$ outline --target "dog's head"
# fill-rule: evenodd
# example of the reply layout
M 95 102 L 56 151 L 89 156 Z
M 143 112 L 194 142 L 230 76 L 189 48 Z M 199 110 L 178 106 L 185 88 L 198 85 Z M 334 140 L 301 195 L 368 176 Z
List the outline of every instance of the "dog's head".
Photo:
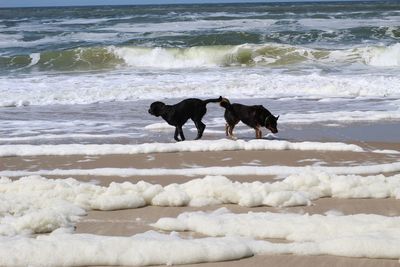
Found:
M 154 102 L 150 105 L 150 107 L 148 111 L 151 115 L 158 117 L 161 115 L 161 112 L 163 108 L 166 105 L 162 102 L 158 101 Z
M 222 96 L 220 96 L 220 100 L 221 99 L 219 103 L 221 107 L 227 108 L 231 105 L 229 100 L 226 98 L 222 98 Z
M 277 124 L 277 120 L 279 119 L 279 115 L 276 117 L 271 114 L 265 118 L 265 127 L 268 129 L 273 133 L 278 133 Z

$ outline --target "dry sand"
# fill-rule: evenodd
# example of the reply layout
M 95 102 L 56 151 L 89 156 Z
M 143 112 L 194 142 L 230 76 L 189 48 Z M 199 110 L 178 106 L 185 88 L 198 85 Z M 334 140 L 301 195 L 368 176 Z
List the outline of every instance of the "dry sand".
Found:
M 385 163 L 392 163 L 400 160 L 400 154 L 391 154 L 340 152 L 296 151 L 289 150 L 281 151 L 233 151 L 211 152 L 160 153 L 132 155 L 84 156 L 51 156 L 29 157 L 5 157 L 0 160 L 0 170 L 28 170 L 33 171 L 43 169 L 85 169 L 110 167 L 119 168 L 181 168 L 219 166 L 251 166 L 258 165 L 262 166 L 275 165 L 300 166 L 311 165 L 317 163 L 326 166 L 343 166 Z M 154 230 L 148 225 L 163 217 L 173 217 L 185 211 L 206 210 L 214 210 L 223 206 L 219 205 L 199 208 L 189 207 L 159 207 L 151 206 L 135 209 L 111 211 L 90 211 L 76 226 L 76 233 L 90 233 L 104 235 L 114 235 L 129 236 L 149 230 Z M 394 199 L 341 199 L 323 198 L 313 202 L 311 206 L 284 208 L 261 207 L 251 208 L 242 207 L 235 205 L 222 205 L 235 212 L 262 211 L 310 213 L 324 213 L 331 210 L 336 210 L 345 214 L 366 213 L 380 214 L 390 216 L 400 216 L 400 208 L 399 201 Z M 355 258 L 328 256 L 265 255 L 259 255 L 253 257 L 236 261 L 196 264 L 198 266 L 313 266 L 400 266 L 397 260 Z M 176 182 L 180 184 L 196 177 L 177 176 L 107 177 L 80 176 L 74 178 L 82 180 L 97 180 L 101 185 L 106 185 L 113 181 L 121 182 L 126 181 L 136 182 L 141 180 L 164 185 Z M 271 181 L 277 177 L 269 176 L 228 176 L 228 178 L 239 181 Z M 400 150 L 400 144 L 394 143 L 362 143 L 362 147 Z M 192 233 L 185 233 L 185 235 L 192 235 Z

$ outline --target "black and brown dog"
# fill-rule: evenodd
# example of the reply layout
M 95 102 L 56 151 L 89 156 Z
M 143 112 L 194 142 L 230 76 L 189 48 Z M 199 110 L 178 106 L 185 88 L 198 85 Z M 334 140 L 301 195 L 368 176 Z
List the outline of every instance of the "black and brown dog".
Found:
M 183 133 L 182 127 L 190 118 L 194 123 L 198 131 L 197 135 L 196 140 L 201 138 L 206 127 L 206 125 L 201 121 L 207 110 L 206 105 L 211 102 L 221 102 L 223 98 L 221 96 L 216 99 L 211 99 L 203 100 L 195 98 L 186 99 L 174 105 L 167 105 L 161 101 L 153 102 L 150 106 L 149 113 L 157 117 L 161 116 L 169 125 L 175 126 L 175 130 L 174 139 L 177 141 L 184 141 L 185 137 Z M 182 138 L 180 139 L 178 138 L 178 134 Z
M 277 125 L 277 121 L 279 116 L 276 117 L 272 115 L 270 111 L 269 111 L 261 105 L 257 105 L 249 106 L 241 104 L 235 103 L 231 104 L 227 98 L 223 98 L 220 105 L 226 109 L 224 115 L 226 122 L 225 130 L 228 137 L 233 137 L 233 130 L 236 124 L 240 121 L 252 128 L 256 130 L 256 138 L 262 138 L 262 134 L 261 127 L 265 127 L 273 133 L 278 133 Z

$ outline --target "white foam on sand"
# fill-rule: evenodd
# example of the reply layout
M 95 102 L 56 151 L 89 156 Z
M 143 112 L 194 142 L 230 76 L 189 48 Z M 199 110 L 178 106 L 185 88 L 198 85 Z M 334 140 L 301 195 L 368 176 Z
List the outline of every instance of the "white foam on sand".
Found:
M 169 235 L 164 235 L 153 232 L 127 237 L 111 237 L 83 234 L 69 234 L 60 229 L 47 236 L 39 236 L 35 238 L 20 237 L 0 237 L 0 266 L 25 266 L 29 265 L 42 266 L 123 265 L 133 265 L 138 266 L 160 264 L 181 264 L 239 259 L 257 254 L 282 254 L 291 253 L 299 255 L 320 255 L 324 254 L 341 256 L 398 259 L 400 255 L 398 248 L 400 240 L 400 218 L 361 214 L 345 216 L 329 215 L 308 215 L 272 213 L 258 213 L 236 214 L 231 213 L 224 208 L 211 213 L 195 212 L 182 214 L 175 218 L 162 218 L 152 226 L 165 230 L 189 230 L 212 236 L 230 236 L 218 238 L 183 239 L 173 233 Z M 273 243 L 261 240 L 257 241 L 250 238 L 282 238 L 294 242 L 290 243 Z M 237 238 L 238 234 L 247 238 Z
M 224 233 L 234 228 L 246 235 L 263 232 L 263 225 L 272 225 L 272 229 L 265 231 L 264 236 L 285 236 L 289 239 L 303 239 L 307 241 L 287 243 L 275 243 L 238 236 L 212 237 L 193 239 L 182 239 L 174 232 L 168 235 L 152 231 L 129 237 L 115 237 L 84 234 L 70 234 L 58 231 L 47 236 L 39 236 L 35 238 L 14 237 L 0 239 L 0 266 L 75 266 L 100 265 L 121 265 L 140 266 L 165 264 L 170 265 L 233 260 L 252 256 L 258 254 L 330 255 L 356 257 L 398 259 L 400 255 L 398 248 L 399 239 L 399 218 L 373 215 L 332 216 L 310 216 L 290 214 L 255 213 L 248 216 L 244 214 L 232 215 L 234 221 L 228 222 L 222 216 L 228 217 L 230 213 L 219 210 L 216 215 L 182 214 L 175 220 L 187 225 L 182 217 L 197 217 L 199 227 L 206 229 L 214 228 L 215 232 Z M 343 227 L 348 235 L 342 234 L 336 223 Z M 239 218 L 250 219 L 249 223 L 238 222 Z M 170 227 L 179 222 L 174 222 L 170 219 Z M 269 224 L 262 218 L 273 220 Z M 310 227 L 294 223 L 307 223 Z M 304 236 L 309 232 L 311 236 Z M 216 222 L 218 216 L 221 220 Z M 229 228 L 224 231 L 225 226 Z M 321 225 L 326 226 L 325 230 Z
M 50 155 L 99 155 L 122 154 L 135 154 L 150 153 L 173 152 L 220 151 L 245 150 L 301 150 L 324 151 L 340 151 L 361 152 L 365 151 L 360 147 L 353 144 L 348 144 L 337 142 L 326 143 L 320 142 L 293 142 L 278 140 L 252 140 L 248 141 L 240 140 L 235 140 L 222 139 L 218 140 L 204 140 L 188 141 L 176 143 L 148 143 L 133 145 L 107 144 L 98 145 L 94 144 L 43 145 L 0 145 L 0 156 L 27 156 Z
M 262 205 L 281 206 L 306 205 L 321 197 L 354 198 L 400 198 L 400 174 L 388 177 L 381 175 L 365 177 L 353 175 L 337 175 L 313 171 L 289 176 L 281 181 L 270 183 L 255 182 L 249 183 L 234 182 L 224 177 L 206 177 L 202 179 L 195 179 L 185 183 L 162 186 L 141 181 L 135 184 L 129 182 L 113 183 L 106 187 L 78 181 L 74 179 L 49 179 L 37 176 L 24 177 L 14 181 L 5 177 L 0 178 L 0 266 L 46 266 L 125 265 L 183 264 L 238 259 L 258 254 L 337 255 L 342 256 L 399 259 L 400 255 L 398 248 L 400 241 L 400 218 L 361 214 L 345 216 L 335 213 L 324 215 L 261 213 L 234 214 L 223 208 L 212 213 L 197 212 L 184 213 L 175 218 L 162 218 L 152 226 L 169 231 L 194 231 L 210 236 L 227 236 L 214 238 L 182 239 L 177 234 L 163 235 L 151 232 L 130 237 L 111 237 L 83 234 L 72 234 L 74 224 L 88 209 L 111 210 L 141 207 L 147 205 L 170 206 L 200 206 L 227 203 L 231 203 L 249 207 Z M 273 243 L 257 239 L 262 238 L 284 238 L 293 243 Z M 30 238 L 30 234 L 53 232 L 49 235 Z
M 394 150 L 382 149 L 384 150 L 373 150 L 372 152 L 376 153 L 385 154 L 400 154 L 400 151 Z
M 246 243 L 237 238 L 218 238 L 184 239 L 175 234 L 165 235 L 152 231 L 129 237 L 116 237 L 82 234 L 54 233 L 50 235 L 33 238 L 16 237 L 12 238 L 0 238 L 0 266 L 64 266 L 121 265 L 137 266 L 158 265 L 171 265 L 232 260 L 252 256 L 253 252 Z
M 71 234 L 61 229 L 49 235 L 34 238 L 20 237 L 0 237 L 0 266 L 72 266 L 95 265 L 130 265 L 139 266 L 164 264 L 169 265 L 222 261 L 238 259 L 261 254 L 332 255 L 354 257 L 396 259 L 400 258 L 400 251 L 398 247 L 400 240 L 400 218 L 374 215 L 360 214 L 346 216 L 328 215 L 308 215 L 273 213 L 258 213 L 234 214 L 225 209 L 221 209 L 211 213 L 198 212 L 184 213 L 175 218 L 162 218 L 152 226 L 166 230 L 175 229 L 179 231 L 189 230 L 212 236 L 224 236 L 193 239 L 183 239 L 174 232 L 168 235 L 152 231 L 129 237 L 115 237 L 86 234 Z M 282 238 L 293 242 L 290 243 L 273 243 L 262 240 L 255 240 L 252 238 Z
M 22 171 L 16 171 L 10 170 L 0 171 L 0 176 L 17 177 L 33 175 L 60 176 L 75 176 L 80 175 L 103 176 L 117 176 L 121 177 L 140 176 L 165 176 L 169 175 L 190 176 L 221 175 L 230 176 L 228 175 L 243 176 L 251 175 L 255 176 L 276 175 L 280 176 L 293 174 L 301 172 L 314 171 L 321 171 L 333 174 L 374 174 L 400 171 L 400 162 L 388 163 L 371 165 L 343 166 L 282 166 L 278 165 L 268 166 L 224 166 L 185 168 L 174 169 L 158 168 L 145 169 L 131 168 L 106 168 L 84 169 L 54 169 L 50 170 Z
M 279 238 L 294 242 L 290 243 L 272 243 L 264 241 L 255 241 L 248 243 L 255 254 L 263 253 L 273 254 L 292 253 L 300 255 L 320 255 L 324 254 L 340 256 L 399 259 L 400 253 L 398 247 L 400 240 L 400 217 L 389 217 L 370 214 L 358 214 L 345 216 L 327 215 L 318 215 L 283 213 L 260 213 L 234 214 L 223 208 L 211 213 L 197 212 L 183 213 L 176 218 L 162 218 L 152 226 L 165 230 L 192 231 L 209 236 L 241 236 L 251 238 Z
M 400 217 L 390 217 L 372 214 L 334 215 L 283 213 L 261 212 L 252 212 L 239 214 L 233 213 L 226 208 L 222 208 L 210 213 L 201 211 L 181 213 L 177 218 L 162 218 L 152 225 L 152 226 L 162 230 L 171 231 L 191 231 L 208 236 L 239 236 L 262 239 L 269 238 L 275 238 L 284 239 L 289 241 L 302 242 L 312 241 L 315 242 L 328 239 L 354 236 L 361 235 L 373 235 L 379 233 L 383 236 L 391 236 L 400 238 Z
M 30 193 L 7 193 L 2 190 L 0 198 L 1 207 L 0 208 L 0 236 L 30 235 L 37 233 L 47 233 L 59 228 L 73 228 L 75 223 L 82 216 L 86 214 L 85 210 L 69 201 L 65 201 L 62 198 L 45 196 L 51 193 L 49 192 L 45 193 L 44 198 L 34 192 Z
M 113 210 L 143 207 L 147 205 L 162 206 L 202 206 L 229 203 L 250 207 L 265 205 L 279 207 L 310 205 L 312 201 L 322 197 L 347 198 L 400 198 L 400 175 L 386 177 L 382 175 L 365 177 L 353 175 L 346 175 L 342 176 L 319 172 L 306 172 L 300 174 L 292 175 L 281 181 L 270 183 L 265 183 L 258 181 L 247 183 L 234 182 L 223 176 L 210 176 L 200 179 L 195 179 L 182 184 L 171 184 L 164 187 L 158 184 L 153 184 L 142 181 L 135 184 L 130 182 L 117 183 L 113 182 L 108 187 L 78 181 L 72 178 L 64 179 L 49 179 L 38 176 L 30 176 L 14 180 L 4 177 L 0 178 L 0 199 L 2 204 L 0 208 L 0 235 L 28 234 L 50 232 L 61 227 L 72 227 L 79 217 L 85 214 L 85 210 Z

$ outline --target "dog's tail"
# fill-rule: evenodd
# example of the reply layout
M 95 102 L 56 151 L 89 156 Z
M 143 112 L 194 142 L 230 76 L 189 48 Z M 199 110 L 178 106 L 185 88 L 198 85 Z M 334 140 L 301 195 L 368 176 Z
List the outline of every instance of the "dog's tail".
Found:
M 219 98 L 215 99 L 207 99 L 202 101 L 206 104 L 213 102 L 214 103 L 216 103 L 221 102 L 224 98 L 221 96 Z

